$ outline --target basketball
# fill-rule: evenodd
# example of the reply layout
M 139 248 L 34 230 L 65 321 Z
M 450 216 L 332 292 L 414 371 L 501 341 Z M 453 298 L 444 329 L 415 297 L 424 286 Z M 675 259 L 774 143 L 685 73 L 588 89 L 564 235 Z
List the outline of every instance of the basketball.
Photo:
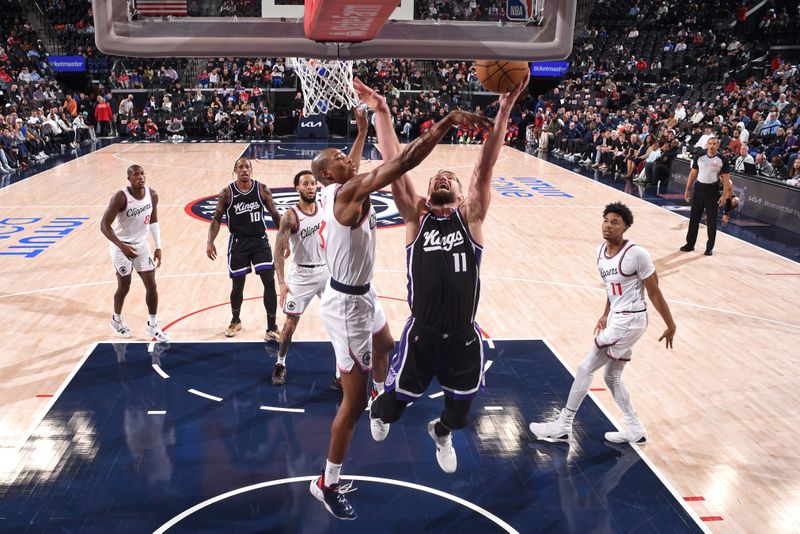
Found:
M 530 69 L 529 64 L 523 61 L 489 60 L 480 60 L 476 62 L 476 73 L 478 78 L 485 89 L 490 92 L 499 93 L 506 93 L 511 91 L 523 80 Z

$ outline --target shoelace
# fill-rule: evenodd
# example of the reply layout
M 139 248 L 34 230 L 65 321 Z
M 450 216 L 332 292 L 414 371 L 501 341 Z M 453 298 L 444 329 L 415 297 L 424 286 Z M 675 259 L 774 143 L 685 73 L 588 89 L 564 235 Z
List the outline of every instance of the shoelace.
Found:
M 342 495 L 356 491 L 357 491 L 357 488 L 353 486 L 354 481 L 351 481 L 346 484 L 340 484 L 336 491 L 341 495 Z

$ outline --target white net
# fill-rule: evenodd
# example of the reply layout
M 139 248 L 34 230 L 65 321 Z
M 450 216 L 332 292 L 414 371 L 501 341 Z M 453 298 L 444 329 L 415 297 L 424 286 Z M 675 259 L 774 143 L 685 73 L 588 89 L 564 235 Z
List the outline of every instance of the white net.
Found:
M 289 66 L 294 69 L 301 82 L 304 98 L 304 115 L 324 114 L 332 109 L 347 108 L 352 108 L 358 105 L 359 99 L 353 87 L 353 61 L 323 60 L 300 58 L 289 58 Z

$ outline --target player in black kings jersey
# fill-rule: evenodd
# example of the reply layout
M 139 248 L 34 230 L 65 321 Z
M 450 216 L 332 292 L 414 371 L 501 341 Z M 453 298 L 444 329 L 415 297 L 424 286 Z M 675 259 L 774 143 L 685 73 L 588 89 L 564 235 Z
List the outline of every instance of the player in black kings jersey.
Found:
M 251 266 L 261 278 L 264 286 L 264 303 L 267 313 L 266 341 L 278 341 L 279 336 L 276 320 L 277 297 L 274 280 L 273 257 L 266 231 L 265 212 L 269 214 L 276 226 L 280 225 L 280 216 L 274 204 L 270 190 L 267 186 L 252 179 L 252 164 L 248 158 L 240 157 L 234 165 L 235 180 L 220 192 L 215 212 L 209 229 L 207 247 L 207 255 L 212 260 L 216 260 L 217 252 L 214 241 L 219 231 L 223 214 L 226 214 L 230 235 L 228 245 L 228 268 L 233 286 L 231 294 L 232 320 L 225 332 L 226 337 L 232 337 L 241 329 L 240 310 L 242 305 L 246 274 L 251 273 Z
M 378 396 L 371 406 L 371 418 L 390 424 L 400 418 L 407 404 L 422 396 L 435 375 L 445 393 L 445 405 L 440 417 L 428 423 L 428 431 L 435 443 L 437 461 L 444 472 L 453 473 L 457 466 L 456 454 L 452 444 L 451 430 L 466 428 L 471 404 L 483 382 L 483 359 L 481 335 L 475 319 L 480 290 L 479 271 L 483 240 L 482 225 L 490 203 L 492 170 L 503 145 L 510 112 L 517 98 L 527 86 L 528 78 L 513 91 L 500 97 L 500 106 L 491 131 L 487 136 L 475 166 L 466 197 L 459 179 L 452 171 L 440 170 L 429 180 L 427 200 L 420 200 L 408 175 L 392 184 L 392 191 L 399 210 L 406 224 L 408 276 L 408 298 L 411 314 L 400 339 L 400 346 L 391 363 L 383 395 Z M 400 148 L 395 136 L 384 135 L 395 142 L 382 146 L 384 159 L 392 158 Z M 375 108 L 389 114 L 384 100 L 373 93 L 370 98 L 381 103 Z

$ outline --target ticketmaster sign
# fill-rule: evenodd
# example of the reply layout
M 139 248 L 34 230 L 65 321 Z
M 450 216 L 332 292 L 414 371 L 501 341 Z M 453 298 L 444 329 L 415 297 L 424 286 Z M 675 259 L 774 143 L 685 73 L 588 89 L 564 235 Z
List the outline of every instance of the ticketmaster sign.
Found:
M 86 72 L 86 58 L 83 56 L 48 56 L 48 62 L 51 68 L 56 72 Z
M 568 61 L 553 61 L 549 62 L 531 62 L 531 76 L 540 76 L 559 77 L 565 75 L 569 68 L 570 64 Z

